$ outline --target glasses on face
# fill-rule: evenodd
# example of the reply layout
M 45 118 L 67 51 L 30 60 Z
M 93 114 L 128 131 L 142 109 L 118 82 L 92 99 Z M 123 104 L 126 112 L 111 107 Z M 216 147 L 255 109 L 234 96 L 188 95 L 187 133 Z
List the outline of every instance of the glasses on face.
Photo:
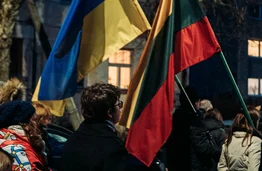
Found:
M 119 106 L 120 110 L 123 106 L 123 101 L 119 101 L 116 105 L 115 103 L 115 106 Z

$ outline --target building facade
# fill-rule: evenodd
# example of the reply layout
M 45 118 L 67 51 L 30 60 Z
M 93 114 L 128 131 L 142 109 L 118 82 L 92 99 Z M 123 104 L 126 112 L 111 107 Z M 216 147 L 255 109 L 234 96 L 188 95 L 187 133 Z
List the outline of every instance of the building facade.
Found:
M 262 72 L 259 72 L 262 68 L 262 9 L 261 4 L 246 7 L 244 23 L 241 27 L 244 27 L 238 35 L 231 34 L 234 30 L 234 26 L 225 31 L 221 34 L 220 27 L 225 27 L 225 25 L 217 25 L 217 17 L 207 12 L 208 17 L 216 34 L 232 73 L 244 99 L 249 104 L 261 105 L 262 101 Z M 20 9 L 15 28 L 13 38 L 13 44 L 11 48 L 11 55 L 10 76 L 17 76 L 25 82 L 27 89 L 27 95 L 25 98 L 30 99 L 33 93 L 47 58 L 42 48 L 38 37 L 35 32 L 26 2 L 25 2 Z M 241 106 L 225 68 L 219 55 L 218 55 L 191 67 L 184 72 L 180 77 L 185 85 L 189 85 L 196 88 L 201 98 L 208 98 L 222 112 L 226 119 L 230 119 Z M 80 93 L 83 87 L 98 82 L 104 82 L 111 83 L 120 87 L 122 92 L 121 98 L 124 102 L 132 75 L 138 63 L 148 36 L 148 31 L 117 52 L 106 61 L 102 63 L 95 69 L 87 75 L 85 79 L 79 83 L 79 88 L 74 98 L 78 109 L 80 109 Z M 52 47 L 68 9 L 71 2 L 70 0 L 36 0 L 38 10 L 50 43 Z M 158 6 L 159 0 L 139 0 L 140 3 L 149 21 L 152 24 L 155 12 Z M 179 88 L 175 86 L 175 97 L 176 107 L 178 103 Z M 230 20 L 224 23 L 230 24 Z
M 243 98 L 247 105 L 262 105 L 262 83 L 261 79 L 262 75 L 261 68 L 262 70 L 262 28 L 262 5 L 258 3 L 242 7 L 244 17 L 240 27 L 232 25 L 232 29 L 225 30 L 222 35 L 217 25 L 217 21 L 214 16 L 208 16 L 221 46 L 231 71 Z M 205 61 L 190 68 L 189 84 L 198 90 L 200 97 L 209 99 L 213 102 L 214 106 L 220 109 L 225 119 L 232 119 L 241 107 L 240 102 L 235 91 L 225 68 L 219 55 L 216 55 Z M 223 24 L 232 24 L 230 20 Z M 238 34 L 234 34 L 231 32 L 235 32 L 239 30 Z

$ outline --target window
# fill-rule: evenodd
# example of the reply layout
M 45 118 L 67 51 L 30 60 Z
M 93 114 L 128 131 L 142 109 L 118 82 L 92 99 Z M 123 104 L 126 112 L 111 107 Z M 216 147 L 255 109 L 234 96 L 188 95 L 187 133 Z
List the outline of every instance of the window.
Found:
M 248 7 L 248 13 L 251 18 L 257 19 L 261 19 L 262 21 L 262 5 L 258 5 L 256 6 L 252 6 Z
M 254 57 L 262 57 L 262 41 L 256 40 L 248 40 L 248 55 Z
M 130 50 L 120 50 L 113 55 L 114 56 L 109 57 L 108 64 L 109 62 L 108 73 L 108 83 L 115 85 L 125 90 L 128 89 L 131 77 L 131 59 L 132 51 Z
M 248 81 L 248 95 L 262 96 L 262 79 L 254 78 L 249 78 Z

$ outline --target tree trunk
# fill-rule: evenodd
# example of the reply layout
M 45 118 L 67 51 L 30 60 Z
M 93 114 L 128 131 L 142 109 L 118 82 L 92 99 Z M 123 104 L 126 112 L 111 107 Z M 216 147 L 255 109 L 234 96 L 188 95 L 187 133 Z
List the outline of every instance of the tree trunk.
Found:
M 30 15 L 32 19 L 34 26 L 35 29 L 39 38 L 41 45 L 46 56 L 47 59 L 51 51 L 51 46 L 49 42 L 48 37 L 46 33 L 42 22 L 41 21 L 40 15 L 39 15 L 37 7 L 34 0 L 27 0 L 27 5 L 29 9 Z
M 0 3 L 0 80 L 5 81 L 9 80 L 9 75 L 10 55 L 10 49 L 12 42 L 12 38 L 14 26 L 15 26 L 16 18 L 18 15 L 19 9 L 21 5 L 22 0 L 1 0 Z

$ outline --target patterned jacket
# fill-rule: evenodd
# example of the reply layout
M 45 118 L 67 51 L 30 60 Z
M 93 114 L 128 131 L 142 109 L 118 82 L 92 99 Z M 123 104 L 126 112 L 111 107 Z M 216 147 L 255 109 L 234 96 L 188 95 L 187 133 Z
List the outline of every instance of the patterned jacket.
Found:
M 22 128 L 20 130 L 18 125 L 15 125 L 16 129 L 8 129 L 4 128 L 0 129 L 0 148 L 1 148 L 9 153 L 13 156 L 14 160 L 12 168 L 13 171 L 45 171 L 50 169 L 45 168 L 44 164 L 44 160 L 40 155 L 35 152 L 27 139 Z

